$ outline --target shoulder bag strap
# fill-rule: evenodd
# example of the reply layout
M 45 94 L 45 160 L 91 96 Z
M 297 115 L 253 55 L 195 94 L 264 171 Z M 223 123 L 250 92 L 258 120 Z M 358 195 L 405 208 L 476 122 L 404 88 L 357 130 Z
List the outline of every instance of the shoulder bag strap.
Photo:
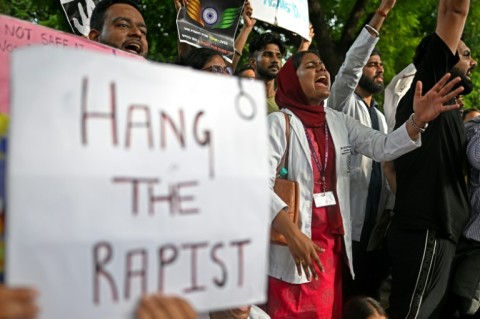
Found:
M 286 149 L 284 154 L 278 166 L 277 167 L 277 177 L 282 167 L 284 167 L 288 170 L 288 160 L 290 141 L 290 136 L 291 130 L 290 123 L 290 119 L 289 115 L 283 112 L 282 112 L 285 118 L 286 124 L 285 134 L 286 140 Z

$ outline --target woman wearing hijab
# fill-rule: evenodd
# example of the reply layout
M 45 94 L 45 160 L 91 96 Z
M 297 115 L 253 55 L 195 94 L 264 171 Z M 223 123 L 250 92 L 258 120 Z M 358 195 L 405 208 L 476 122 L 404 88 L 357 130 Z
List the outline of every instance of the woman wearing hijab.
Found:
M 279 106 L 290 118 L 291 131 L 289 145 L 288 179 L 297 181 L 300 185 L 299 226 L 293 223 L 286 212 L 286 205 L 273 191 L 277 168 L 286 149 L 286 120 L 281 111 L 268 116 L 270 149 L 269 161 L 270 173 L 272 227 L 286 238 L 287 246 L 272 244 L 270 250 L 269 289 L 266 309 L 271 318 L 325 318 L 340 319 L 342 306 L 342 255 L 346 257 L 350 270 L 352 266 L 348 160 L 351 154 L 360 153 L 380 162 L 391 160 L 421 146 L 420 135 L 429 122 L 445 111 L 459 107 L 443 105 L 464 88 L 449 92 L 460 79 L 455 79 L 446 84 L 450 75 L 445 76 L 426 94 L 422 96 L 422 84 L 418 82 L 413 116 L 402 127 L 387 135 L 362 125 L 352 117 L 323 106 L 330 93 L 330 76 L 319 56 L 310 50 L 298 53 L 288 60 L 277 76 L 278 86 L 275 100 Z

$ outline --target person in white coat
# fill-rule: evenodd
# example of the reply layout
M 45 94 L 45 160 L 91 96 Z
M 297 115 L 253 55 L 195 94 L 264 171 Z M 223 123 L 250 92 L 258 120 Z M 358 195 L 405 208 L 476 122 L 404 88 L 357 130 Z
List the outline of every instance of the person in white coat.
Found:
M 352 154 L 362 153 L 379 161 L 391 160 L 421 146 L 420 133 L 423 127 L 442 112 L 458 108 L 458 105 L 442 105 L 461 91 L 462 87 L 449 92 L 460 79 L 456 78 L 445 85 L 450 75 L 442 78 L 437 85 L 423 96 L 421 83 L 417 83 L 417 92 L 414 104 L 414 116 L 397 130 L 387 135 L 362 125 L 355 119 L 343 113 L 324 107 L 324 102 L 330 93 L 330 76 L 319 56 L 310 50 L 298 53 L 288 60 L 278 75 L 277 103 L 290 118 L 291 133 L 289 143 L 288 171 L 287 178 L 298 182 L 300 186 L 299 226 L 293 223 L 286 212 L 287 206 L 273 190 L 277 168 L 286 149 L 286 123 L 284 115 L 280 112 L 269 114 L 268 121 L 270 147 L 269 164 L 270 168 L 271 212 L 272 227 L 286 238 L 287 246 L 271 245 L 270 251 L 268 300 L 266 309 L 271 318 L 341 318 L 342 298 L 342 254 L 346 255 L 351 272 L 352 270 L 350 209 L 349 159 Z
M 350 190 L 352 230 L 352 249 L 355 280 L 346 273 L 344 279 L 344 298 L 360 295 L 368 296 L 379 299 L 380 287 L 383 281 L 387 278 L 389 270 L 388 259 L 384 244 L 385 232 L 393 209 L 394 197 L 389 188 L 381 163 L 361 154 L 351 155 L 350 162 Z M 384 91 L 384 67 L 380 53 L 375 47 L 379 39 L 379 32 L 384 21 L 395 4 L 396 0 L 383 0 L 370 21 L 362 30 L 348 51 L 342 65 L 335 78 L 329 99 L 329 107 L 342 111 L 356 119 L 362 124 L 383 133 L 387 133 L 387 124 L 378 104 L 374 99 L 374 95 Z

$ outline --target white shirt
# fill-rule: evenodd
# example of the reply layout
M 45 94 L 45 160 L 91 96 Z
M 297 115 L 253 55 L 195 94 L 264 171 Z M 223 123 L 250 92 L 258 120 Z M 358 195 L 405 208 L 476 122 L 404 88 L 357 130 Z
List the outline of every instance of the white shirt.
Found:
M 400 100 L 406 93 L 410 87 L 413 81 L 416 71 L 414 64 L 410 64 L 405 68 L 392 79 L 388 85 L 385 90 L 384 107 L 384 113 L 388 128 L 389 132 L 393 131 L 395 124 L 395 119 L 396 111 L 398 104 Z

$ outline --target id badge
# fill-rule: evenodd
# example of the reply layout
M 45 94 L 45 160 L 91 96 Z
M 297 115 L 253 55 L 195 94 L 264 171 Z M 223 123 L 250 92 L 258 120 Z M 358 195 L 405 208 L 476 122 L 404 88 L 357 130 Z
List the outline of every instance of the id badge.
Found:
M 317 208 L 320 207 L 331 206 L 336 204 L 336 201 L 334 195 L 332 191 L 327 191 L 329 192 L 319 193 L 313 194 L 315 205 Z

